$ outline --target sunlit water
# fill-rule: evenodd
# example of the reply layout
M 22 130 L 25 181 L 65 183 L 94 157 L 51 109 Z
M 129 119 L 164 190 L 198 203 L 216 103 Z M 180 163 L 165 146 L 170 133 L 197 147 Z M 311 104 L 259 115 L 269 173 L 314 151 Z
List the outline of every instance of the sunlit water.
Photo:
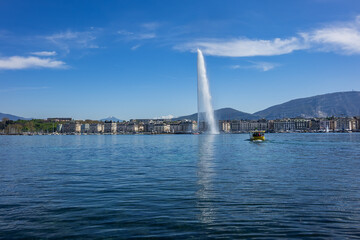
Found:
M 125 136 L 0 136 L 0 238 L 164 238 L 286 238 L 340 239 L 360 237 L 360 134 L 267 134 L 268 141 L 261 143 L 246 142 L 248 135 L 189 135 Z

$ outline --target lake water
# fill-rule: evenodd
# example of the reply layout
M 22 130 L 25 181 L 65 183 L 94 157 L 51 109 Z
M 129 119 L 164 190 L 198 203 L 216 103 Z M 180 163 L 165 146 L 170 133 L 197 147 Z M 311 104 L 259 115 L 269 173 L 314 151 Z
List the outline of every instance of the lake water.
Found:
M 149 135 L 61 136 L 0 136 L 0 238 L 191 238 L 195 239 L 212 238 L 300 238 L 329 239 L 360 238 L 360 134 L 267 134 L 268 141 L 261 143 L 247 142 L 248 134 L 221 135 Z

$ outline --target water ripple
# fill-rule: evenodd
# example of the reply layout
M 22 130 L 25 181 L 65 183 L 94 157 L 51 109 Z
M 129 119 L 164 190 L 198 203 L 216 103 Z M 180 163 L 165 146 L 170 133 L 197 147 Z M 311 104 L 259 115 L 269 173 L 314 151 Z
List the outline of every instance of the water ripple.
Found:
M 261 239 L 284 238 L 342 239 L 347 238 L 360 238 L 360 160 L 360 134 L 268 134 L 269 141 L 262 144 L 253 144 L 246 140 L 247 135 L 222 135 L 114 136 L 0 136 L 0 238 L 9 239 L 42 238 L 179 238 L 183 239 L 232 238 L 257 238 Z

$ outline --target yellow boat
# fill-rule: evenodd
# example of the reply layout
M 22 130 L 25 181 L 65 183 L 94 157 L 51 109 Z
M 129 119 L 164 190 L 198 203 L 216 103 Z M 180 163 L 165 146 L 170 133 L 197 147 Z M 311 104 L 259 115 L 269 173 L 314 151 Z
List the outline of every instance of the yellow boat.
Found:
M 250 140 L 253 141 L 264 141 L 265 139 L 265 135 L 264 137 L 265 131 L 253 131 L 251 132 L 250 133 Z

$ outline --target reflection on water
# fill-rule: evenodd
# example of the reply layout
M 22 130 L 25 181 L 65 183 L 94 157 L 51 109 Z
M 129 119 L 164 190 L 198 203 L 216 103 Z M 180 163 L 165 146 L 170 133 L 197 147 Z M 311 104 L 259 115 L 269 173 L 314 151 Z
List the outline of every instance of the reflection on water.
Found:
M 198 177 L 197 183 L 199 188 L 196 193 L 197 201 L 197 206 L 200 210 L 199 220 L 204 223 L 212 223 L 215 219 L 215 212 L 213 204 L 213 200 L 215 196 L 213 186 L 213 179 L 216 173 L 214 163 L 214 146 L 216 135 L 211 134 L 199 135 L 198 150 L 197 178 Z

